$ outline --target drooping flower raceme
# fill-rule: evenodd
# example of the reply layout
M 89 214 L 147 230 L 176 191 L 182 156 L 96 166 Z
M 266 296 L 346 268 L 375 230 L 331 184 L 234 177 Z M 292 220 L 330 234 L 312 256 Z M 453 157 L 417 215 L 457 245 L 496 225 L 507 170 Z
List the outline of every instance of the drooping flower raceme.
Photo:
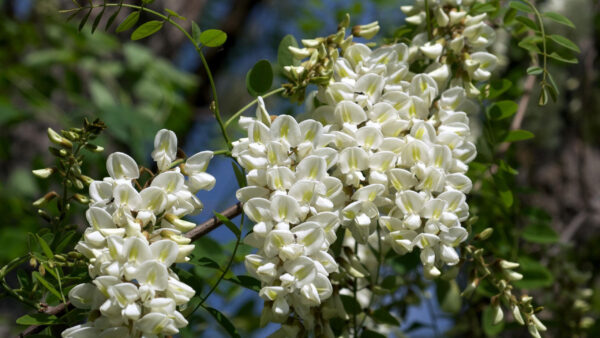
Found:
M 66 330 L 62 333 L 62 337 L 154 337 L 174 335 L 188 323 L 179 310 L 183 309 L 195 292 L 191 287 L 180 281 L 176 273 L 170 268 L 174 263 L 185 262 L 194 247 L 183 234 L 196 225 L 181 218 L 187 215 L 202 211 L 202 204 L 194 194 L 201 189 L 211 190 L 215 183 L 215 178 L 205 172 L 213 153 L 209 151 L 199 153 L 188 158 L 181 171 L 179 167 L 171 168 L 177 156 L 177 140 L 174 132 L 162 129 L 156 135 L 152 155 L 159 169 L 159 173 L 151 178 L 143 189 L 136 182 L 140 175 L 138 165 L 131 157 L 123 153 L 112 153 L 107 160 L 107 169 L 110 176 L 100 181 L 94 181 L 90 186 L 91 204 L 85 215 L 89 225 L 76 249 L 89 260 L 89 272 L 92 282 L 75 286 L 69 293 L 69 299 L 75 307 L 95 312 L 94 319 Z
M 284 235 L 278 227 L 288 210 L 319 210 L 317 199 L 302 209 L 302 204 L 293 192 L 305 160 L 320 156 L 326 161 L 326 170 L 313 168 L 327 188 L 319 197 L 329 199 L 327 214 L 336 215 L 346 231 L 343 245 L 349 248 L 350 254 L 342 253 L 342 261 L 348 262 L 347 271 L 359 278 L 369 273 L 368 261 L 376 261 L 367 246 L 381 250 L 391 249 L 401 255 L 418 249 L 426 277 L 440 276 L 442 266 L 458 264 L 459 260 L 457 248 L 469 235 L 461 224 L 470 216 L 466 196 L 473 184 L 465 174 L 477 152 L 470 138 L 469 115 L 478 108 L 468 99 L 479 94 L 476 83 L 489 80 L 497 61 L 495 56 L 485 51 L 494 41 L 495 31 L 485 23 L 486 15 L 471 16 L 467 14 L 472 1 L 429 1 L 440 29 L 434 40 L 428 41 L 426 32 L 417 34 L 409 46 L 402 43 L 383 46 L 374 50 L 363 44 L 344 41 L 339 57 L 333 59 L 332 80 L 310 97 L 308 119 L 299 123 L 289 116 L 277 116 L 272 123 L 261 101 L 256 119 L 243 119 L 239 122 L 248 129 L 248 137 L 239 141 L 234 148 L 234 154 L 248 171 L 249 187 L 237 192 L 257 226 L 247 240 L 260 250 L 247 258 L 248 269 L 264 282 L 261 297 L 272 302 L 276 313 L 287 314 L 289 302 L 278 301 L 282 295 L 287 295 L 286 286 L 289 267 L 285 263 L 287 253 L 278 252 L 275 261 L 269 260 L 275 254 L 273 248 L 297 244 L 296 236 Z M 424 1 L 417 1 L 414 6 L 401 8 L 410 16 L 407 20 L 424 27 Z M 314 217 L 315 213 L 301 213 L 283 220 L 285 231 L 296 229 L 305 220 L 302 216 Z M 344 316 L 337 303 L 334 295 L 322 308 L 322 313 L 335 312 L 331 316 Z M 292 50 L 294 55 L 302 57 L 320 52 L 318 48 L 307 43 L 305 48 Z M 286 336 L 293 327 L 285 325 L 275 335 Z M 318 142 L 307 142 L 305 138 L 313 135 L 318 129 Z M 279 245 L 269 244 L 272 237 Z M 418 73 L 411 72 L 414 68 L 423 70 Z
M 247 171 L 248 186 L 237 191 L 237 198 L 244 203 L 244 212 L 256 223 L 252 232 L 244 239 L 246 243 L 258 249 L 257 253 L 246 256 L 245 263 L 247 271 L 263 283 L 259 294 L 265 301 L 263 320 L 284 322 L 292 312 L 301 317 L 309 328 L 312 324 L 311 308 L 319 305 L 331 296 L 332 288 L 328 275 L 339 268 L 327 249 L 336 239 L 335 231 L 339 225 L 339 218 L 336 212 L 343 202 L 342 183 L 326 172 L 336 162 L 337 152 L 332 149 L 323 147 L 329 140 L 323 136 L 323 126 L 312 119 L 299 123 L 289 115 L 281 115 L 271 120 L 260 98 L 256 119 L 243 118 L 241 122 L 249 136 L 234 143 L 232 154 Z

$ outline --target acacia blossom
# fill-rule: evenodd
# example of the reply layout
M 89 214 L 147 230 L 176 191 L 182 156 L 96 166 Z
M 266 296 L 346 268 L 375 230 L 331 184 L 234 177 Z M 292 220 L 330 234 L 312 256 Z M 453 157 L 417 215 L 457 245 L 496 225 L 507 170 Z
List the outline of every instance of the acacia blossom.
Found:
M 119 152 L 109 155 L 107 162 L 109 177 L 91 183 L 89 190 L 91 203 L 85 215 L 89 225 L 76 249 L 89 260 L 88 270 L 93 282 L 76 285 L 69 293 L 69 299 L 75 307 L 92 311 L 97 314 L 88 322 L 63 331 L 62 336 L 66 338 L 87 337 L 162 337 L 177 334 L 188 322 L 181 313 L 195 293 L 194 289 L 179 280 L 177 275 L 170 267 L 176 263 L 189 261 L 188 256 L 194 248 L 184 234 L 196 225 L 181 218 L 187 215 L 201 212 L 203 205 L 194 194 L 201 189 L 211 190 L 215 183 L 215 178 L 205 172 L 213 153 L 209 151 L 199 153 L 187 159 L 182 170 L 178 167 L 170 168 L 177 157 L 177 140 L 174 132 L 163 129 L 156 134 L 152 156 L 160 170 L 143 189 L 137 189 L 133 182 L 139 178 L 140 168 L 130 156 Z

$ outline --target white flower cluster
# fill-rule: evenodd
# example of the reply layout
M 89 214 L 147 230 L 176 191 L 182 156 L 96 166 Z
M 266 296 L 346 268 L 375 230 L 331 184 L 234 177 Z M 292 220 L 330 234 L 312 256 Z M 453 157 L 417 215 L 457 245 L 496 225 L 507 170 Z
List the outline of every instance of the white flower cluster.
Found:
M 428 3 L 430 9 L 434 14 L 435 21 L 440 32 L 446 32 L 445 36 L 437 36 L 433 41 L 428 41 L 426 32 L 418 34 L 414 37 L 411 43 L 411 57 L 423 57 L 432 61 L 425 71 L 438 81 L 447 78 L 453 66 L 460 66 L 458 70 L 454 70 L 455 73 L 464 73 L 469 76 L 457 76 L 452 79 L 449 87 L 463 87 L 469 96 L 479 95 L 480 91 L 473 83 L 473 81 L 488 81 L 498 62 L 498 58 L 486 50 L 492 45 L 496 37 L 496 31 L 485 22 L 488 14 L 484 13 L 474 16 L 468 14 L 470 7 L 479 1 L 475 0 L 433 0 Z M 417 0 L 413 6 L 401 6 L 402 11 L 407 15 L 406 21 L 413 24 L 425 26 L 426 22 L 425 0 Z
M 238 198 L 245 203 L 244 210 L 257 224 L 246 240 L 260 251 L 246 258 L 248 271 L 264 283 L 260 294 L 266 301 L 273 301 L 273 312 L 280 317 L 288 314 L 290 303 L 305 322 L 312 318 L 303 314 L 306 305 L 317 305 L 331 295 L 331 283 L 321 271 L 332 272 L 337 265 L 326 250 L 335 239 L 334 230 L 338 222 L 346 229 L 344 245 L 353 244 L 338 262 L 365 277 L 369 274 L 367 261 L 377 262 L 367 244 L 377 249 L 380 239 L 383 246 L 403 255 L 418 248 L 426 276 L 438 277 L 444 265 L 454 265 L 460 262 L 456 247 L 469 236 L 461 224 L 470 216 L 465 194 L 471 190 L 472 183 L 466 175 L 468 164 L 476 157 L 476 147 L 469 141 L 470 131 L 468 115 L 478 108 L 468 98 L 480 94 L 474 83 L 488 80 L 497 62 L 497 58 L 484 50 L 493 43 L 495 31 L 484 22 L 486 15 L 471 16 L 467 14 L 470 1 L 430 1 L 438 28 L 434 41 L 427 41 L 427 33 L 417 34 L 409 46 L 402 43 L 384 46 L 373 50 L 366 45 L 345 40 L 340 57 L 333 58 L 333 76 L 330 82 L 309 96 L 308 120 L 299 123 L 292 117 L 284 115 L 271 119 L 260 99 L 256 119 L 241 119 L 240 124 L 248 130 L 248 136 L 235 144 L 233 154 L 247 171 L 248 187 L 238 191 Z M 423 0 L 402 9 L 410 15 L 408 20 L 415 24 L 424 23 Z M 331 311 L 343 313 L 343 309 L 328 309 L 338 304 L 336 293 L 320 309 L 322 315 Z M 302 57 L 314 54 L 315 47 L 306 42 L 306 49 L 291 48 L 292 54 Z M 320 285 L 327 287 L 326 297 L 318 296 Z M 295 326 L 285 325 L 277 334 L 285 336 L 282 330 L 290 330 Z M 311 281 L 316 289 L 312 297 L 309 292 Z M 354 243 L 358 243 L 358 252 L 354 252 Z M 359 286 L 368 282 L 359 280 Z
M 125 153 L 112 153 L 107 160 L 107 167 L 110 177 L 91 183 L 89 191 L 92 202 L 85 215 L 90 226 L 85 231 L 82 239 L 75 248 L 89 260 L 89 272 L 93 282 L 78 285 L 69 292 L 69 299 L 75 307 L 93 311 L 92 320 L 68 329 L 62 333 L 62 337 L 162 337 L 179 333 L 178 329 L 187 325 L 187 321 L 179 311 L 184 308 L 195 292 L 191 287 L 180 281 L 177 275 L 169 268 L 172 264 L 189 260 L 188 256 L 194 247 L 183 234 L 193 228 L 196 224 L 180 219 L 186 215 L 200 212 L 203 206 L 194 194 L 201 189 L 211 190 L 215 183 L 215 178 L 205 172 L 213 153 L 209 151 L 199 153 L 187 159 L 181 171 L 179 167 L 171 168 L 177 154 L 177 140 L 174 132 L 162 129 L 158 132 L 154 141 L 155 148 L 152 155 L 158 166 L 160 173 L 152 178 L 148 185 L 138 192 L 133 182 L 139 178 L 140 171 L 135 161 Z
M 322 104 L 313 111 L 317 119 L 324 121 L 326 132 L 332 136 L 330 146 L 340 152 L 339 160 L 331 175 L 341 179 L 353 191 L 348 196 L 351 202 L 341 210 L 342 223 L 350 229 L 354 238 L 364 245 L 379 223 L 388 235 L 384 237 L 400 255 L 420 247 L 422 261 L 428 274 L 434 277 L 440 273 L 436 265 L 441 262 L 452 265 L 458 263 L 458 256 L 454 248 L 467 237 L 467 231 L 459 224 L 469 216 L 464 194 L 471 189 L 471 181 L 464 174 L 468 169 L 467 165 L 476 155 L 475 146 L 466 139 L 469 135 L 469 120 L 462 107 L 467 107 L 465 89 L 458 87 L 445 90 L 437 101 L 440 84 L 448 78 L 436 78 L 429 74 L 414 74 L 408 71 L 411 50 L 403 44 L 382 47 L 373 51 L 363 44 L 354 44 L 345 50 L 344 55 L 336 60 L 334 82 L 319 91 L 316 98 Z
M 247 270 L 262 282 L 262 288 L 259 294 L 266 302 L 263 320 L 284 322 L 292 310 L 310 327 L 312 319 L 310 308 L 319 305 L 332 294 L 332 286 L 328 277 L 330 273 L 338 270 L 338 265 L 327 251 L 336 238 L 335 232 L 339 225 L 339 218 L 336 212 L 343 204 L 342 181 L 328 175 L 327 170 L 336 163 L 337 153 L 334 149 L 324 147 L 328 142 L 323 136 L 323 126 L 312 119 L 299 123 L 289 115 L 281 115 L 271 120 L 260 98 L 256 119 L 244 118 L 240 122 L 248 132 L 248 136 L 234 143 L 232 154 L 247 171 L 248 186 L 237 191 L 237 198 L 244 203 L 244 211 L 256 224 L 251 232 L 245 239 L 245 243 L 259 249 L 257 253 L 246 256 L 245 263 Z

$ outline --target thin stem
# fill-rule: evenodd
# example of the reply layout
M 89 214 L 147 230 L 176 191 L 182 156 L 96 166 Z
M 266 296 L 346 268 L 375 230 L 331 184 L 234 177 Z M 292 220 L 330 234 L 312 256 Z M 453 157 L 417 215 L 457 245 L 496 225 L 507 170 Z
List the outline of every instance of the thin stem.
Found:
M 357 310 L 353 311 L 353 316 L 354 336 L 356 338 L 358 338 L 358 333 Z M 357 305 L 358 303 L 359 305 L 357 298 L 357 277 L 354 277 L 353 294 L 354 299 Z M 354 253 L 358 258 L 358 243 L 359 242 L 355 241 Z
M 222 150 L 217 150 L 212 153 L 215 155 L 224 155 L 229 156 L 231 155 L 231 151 L 227 149 L 220 149 Z
M 537 20 L 540 27 L 540 32 L 542 39 L 543 64 L 543 70 L 542 85 L 546 84 L 547 74 L 548 73 L 547 68 L 547 55 L 546 36 L 543 22 L 541 14 L 536 7 L 532 2 L 528 0 L 524 0 L 531 9 L 533 10 Z
M 186 37 L 194 46 L 201 59 L 204 68 L 207 74 L 211 88 L 213 97 L 214 105 L 210 106 L 220 127 L 223 136 L 229 149 L 232 149 L 232 145 L 220 115 L 219 105 L 217 92 L 213 77 L 205 57 L 200 46 L 195 41 L 191 35 L 180 25 L 169 17 L 159 12 L 140 6 L 130 4 L 112 3 L 104 3 L 104 4 L 92 6 L 82 7 L 66 10 L 58 11 L 61 13 L 65 13 L 82 10 L 83 9 L 89 9 L 103 7 L 117 7 L 122 6 L 150 13 L 170 23 L 185 35 Z
M 232 266 L 234 260 L 238 249 L 241 242 L 241 235 L 237 237 L 235 245 L 231 256 L 225 268 L 222 272 L 217 281 L 212 287 L 206 295 L 201 299 L 199 303 L 196 307 L 191 313 L 195 312 L 200 305 L 201 307 L 211 294 L 216 290 L 218 286 Z M 243 229 L 244 218 L 244 214 L 242 213 L 240 221 L 240 234 Z
M 426 14 L 427 28 L 428 40 L 431 40 L 432 38 L 432 28 L 431 24 L 432 24 L 431 20 L 430 11 L 428 0 L 425 0 L 425 10 Z
M 232 123 L 244 112 L 258 102 L 258 98 L 249 103 L 234 114 L 226 121 L 224 125 L 226 129 L 231 123 Z M 286 89 L 282 88 L 278 88 L 269 92 L 262 96 L 262 98 L 266 98 L 270 96 L 284 91 Z

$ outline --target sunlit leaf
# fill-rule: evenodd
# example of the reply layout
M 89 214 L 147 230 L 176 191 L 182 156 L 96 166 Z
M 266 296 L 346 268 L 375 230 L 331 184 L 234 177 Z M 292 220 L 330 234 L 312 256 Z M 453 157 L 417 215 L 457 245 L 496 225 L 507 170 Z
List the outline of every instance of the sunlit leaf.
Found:
M 534 137 L 534 135 L 532 132 L 525 130 L 511 130 L 504 139 L 505 142 L 514 142 L 526 140 L 530 139 Z
M 159 31 L 163 26 L 164 22 L 156 20 L 154 20 L 146 22 L 138 27 L 131 35 L 131 40 L 139 40 L 149 36 Z
M 218 47 L 222 45 L 226 42 L 227 38 L 227 34 L 221 30 L 215 29 L 210 29 L 203 31 L 200 35 L 199 40 L 202 45 L 209 47 Z
M 135 11 L 135 12 L 130 13 L 121 24 L 117 27 L 116 32 L 118 33 L 131 29 L 138 21 L 140 16 L 140 12 L 139 11 Z

